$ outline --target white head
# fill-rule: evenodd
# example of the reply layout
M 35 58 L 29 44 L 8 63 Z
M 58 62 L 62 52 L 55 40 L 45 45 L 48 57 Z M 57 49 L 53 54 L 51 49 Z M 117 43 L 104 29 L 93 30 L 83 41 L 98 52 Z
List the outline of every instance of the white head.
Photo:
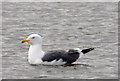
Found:
M 27 42 L 31 45 L 40 44 L 42 43 L 42 37 L 40 35 L 36 34 L 32 34 L 29 36 L 27 37 L 29 38 L 22 40 L 22 43 Z

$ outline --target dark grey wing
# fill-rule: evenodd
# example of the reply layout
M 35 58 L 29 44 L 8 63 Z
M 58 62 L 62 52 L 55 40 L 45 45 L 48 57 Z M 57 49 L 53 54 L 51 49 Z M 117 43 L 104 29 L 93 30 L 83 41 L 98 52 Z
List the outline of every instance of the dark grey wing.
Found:
M 62 59 L 63 56 L 65 56 L 66 51 L 62 50 L 53 50 L 55 51 L 50 51 L 46 53 L 44 57 L 42 59 L 43 61 L 47 61 L 50 62 L 54 60 L 55 60 L 59 61 L 57 60 Z
M 43 61 L 47 61 L 50 62 L 54 60 L 55 60 L 59 61 L 57 60 L 62 59 L 64 62 L 71 63 L 75 62 L 79 57 L 79 53 L 73 50 L 70 50 L 67 52 L 63 50 L 54 50 L 56 51 L 51 51 L 47 52 L 43 58 L 42 59 Z
M 70 49 L 67 53 L 67 57 L 66 57 L 63 59 L 67 61 L 67 63 L 72 63 L 76 61 L 79 57 L 79 52 L 73 49 Z

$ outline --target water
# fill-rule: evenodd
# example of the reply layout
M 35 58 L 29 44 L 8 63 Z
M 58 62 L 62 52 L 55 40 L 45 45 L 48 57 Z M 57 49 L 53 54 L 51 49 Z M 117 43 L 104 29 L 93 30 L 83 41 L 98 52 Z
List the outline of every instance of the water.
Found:
M 2 77 L 5 79 L 36 79 L 40 78 L 44 79 L 62 79 L 60 78 L 67 79 L 114 79 L 118 78 L 118 38 L 118 26 L 117 24 L 118 20 L 118 16 L 117 3 L 76 3 L 59 3 L 61 2 L 55 3 L 32 3 L 26 2 L 28 3 L 24 3 L 20 2 L 22 3 L 3 3 L 3 9 L 2 16 L 3 17 L 2 24 L 3 24 L 2 31 L 3 38 L 2 42 L 3 46 L 2 53 L 2 64 L 3 62 L 2 69 Z M 82 49 L 84 48 L 95 47 L 96 49 L 75 62 L 78 65 L 63 67 L 65 66 L 43 66 L 45 65 L 33 66 L 29 65 L 27 61 L 27 54 L 29 46 L 29 45 L 25 44 L 21 44 L 21 40 L 25 39 L 28 35 L 33 34 L 31 33 L 36 33 L 42 36 L 43 38 L 43 47 L 42 47 L 44 51 L 47 51 L 55 49 L 65 49 L 65 50 L 78 47 Z

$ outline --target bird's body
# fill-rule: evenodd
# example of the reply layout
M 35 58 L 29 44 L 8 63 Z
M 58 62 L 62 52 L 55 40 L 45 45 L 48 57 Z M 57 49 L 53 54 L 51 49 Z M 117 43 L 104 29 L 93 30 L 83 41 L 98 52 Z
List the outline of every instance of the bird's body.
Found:
M 76 61 L 77 59 L 82 57 L 82 55 L 94 49 L 95 48 L 92 48 L 81 50 L 78 48 L 66 50 L 56 50 L 45 52 L 42 50 L 42 40 L 41 36 L 40 36 L 36 34 L 33 34 L 31 35 L 26 39 L 22 41 L 22 43 L 27 42 L 31 45 L 30 46 L 28 54 L 28 61 L 30 64 L 34 64 L 36 65 L 40 64 L 51 65 L 63 65 L 68 63 L 72 63 Z
M 74 51 L 74 54 L 71 54 L 70 51 L 58 50 L 53 50 L 55 51 L 50 51 L 46 53 L 45 54 L 42 59 L 43 62 L 50 62 L 55 61 L 60 63 L 56 63 L 59 65 L 60 64 L 72 63 L 76 61 L 79 57 L 79 53 Z

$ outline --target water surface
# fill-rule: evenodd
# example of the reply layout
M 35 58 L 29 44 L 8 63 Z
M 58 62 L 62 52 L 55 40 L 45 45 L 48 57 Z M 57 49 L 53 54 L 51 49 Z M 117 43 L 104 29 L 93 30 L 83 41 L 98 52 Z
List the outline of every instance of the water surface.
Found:
M 3 73 L 2 77 L 5 79 L 36 79 L 40 78 L 51 79 L 103 79 L 114 79 L 118 77 L 118 42 L 117 37 L 118 39 L 118 33 L 117 22 L 118 20 L 117 15 L 118 15 L 117 10 L 117 3 L 79 3 L 64 3 L 37 3 L 32 3 L 26 2 L 28 3 L 24 3 L 20 2 L 22 3 L 3 3 L 3 10 L 2 14 L 3 18 L 2 23 L 3 24 L 2 31 L 3 38 L 2 42 L 3 46 L 2 53 L 2 73 Z M 47 51 L 55 49 L 63 49 L 67 50 L 67 49 L 79 47 L 81 49 L 86 48 L 93 47 L 97 48 L 95 50 L 87 54 L 82 58 L 75 62 L 76 65 L 72 66 L 43 66 L 45 65 L 33 66 L 29 65 L 27 61 L 27 54 L 29 47 L 29 45 L 25 44 L 21 44 L 21 40 L 26 38 L 29 35 L 33 33 L 37 33 L 43 37 L 43 47 L 42 47 L 44 51 Z

